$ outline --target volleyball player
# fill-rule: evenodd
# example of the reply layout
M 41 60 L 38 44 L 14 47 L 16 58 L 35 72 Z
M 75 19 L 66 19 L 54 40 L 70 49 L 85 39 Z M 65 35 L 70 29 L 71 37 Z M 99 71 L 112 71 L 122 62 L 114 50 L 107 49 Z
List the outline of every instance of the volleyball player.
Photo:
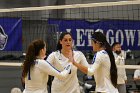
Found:
M 62 32 L 59 38 L 59 40 L 57 46 L 57 51 L 52 52 L 48 57 L 47 60 L 48 61 L 54 66 L 61 71 L 63 70 L 64 66 L 68 64 L 69 58 L 70 60 L 73 56 L 76 61 L 76 62 L 85 66 L 88 67 L 88 63 L 83 53 L 79 51 L 73 50 L 72 46 L 73 40 L 72 35 L 68 32 Z M 73 66 L 72 66 L 71 70 L 71 74 L 69 74 L 69 76 L 62 82 L 56 77 L 54 77 L 54 79 L 52 83 L 51 92 L 52 93 L 80 93 L 80 89 L 77 75 L 77 67 Z
M 44 59 L 46 52 L 46 43 L 42 40 L 37 40 L 33 41 L 29 46 L 26 54 L 25 60 L 23 64 L 23 78 L 25 82 L 25 88 L 23 92 L 24 93 L 48 93 L 47 89 L 48 75 L 51 75 L 57 77 L 62 82 L 68 75 L 70 71 L 71 67 L 71 63 L 68 64 L 63 67 L 65 68 L 62 68 L 62 72 L 59 71 L 52 66 L 47 60 L 47 63 Z
M 92 34 L 92 39 L 91 37 L 92 41 L 93 51 L 97 52 L 93 61 L 93 63 L 90 67 L 86 67 L 82 65 L 77 63 L 75 59 L 73 59 L 73 64 L 77 67 L 83 72 L 89 75 L 94 75 L 95 80 L 96 84 L 96 88 L 95 91 L 101 93 L 118 93 L 118 91 L 116 87 L 117 87 L 117 69 L 111 47 L 107 41 L 105 35 L 104 35 L 100 32 L 94 32 L 96 33 Z

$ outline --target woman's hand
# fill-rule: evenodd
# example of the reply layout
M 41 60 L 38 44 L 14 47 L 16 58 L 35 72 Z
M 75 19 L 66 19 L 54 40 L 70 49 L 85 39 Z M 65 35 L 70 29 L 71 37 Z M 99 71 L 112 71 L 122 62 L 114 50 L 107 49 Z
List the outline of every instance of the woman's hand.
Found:
M 70 63 L 71 61 L 73 64 L 74 58 L 73 53 L 74 52 L 70 53 L 68 57 Z
M 73 63 L 74 59 L 72 55 L 71 57 L 67 58 L 69 59 L 69 62 Z

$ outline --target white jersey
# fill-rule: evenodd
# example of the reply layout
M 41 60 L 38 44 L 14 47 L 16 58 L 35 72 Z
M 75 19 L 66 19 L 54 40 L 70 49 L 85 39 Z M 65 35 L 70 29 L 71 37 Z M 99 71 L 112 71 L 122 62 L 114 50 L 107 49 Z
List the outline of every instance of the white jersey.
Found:
M 34 67 L 31 68 L 29 72 L 25 78 L 25 88 L 23 92 L 24 93 L 48 93 L 47 89 L 48 75 L 56 76 L 57 77 L 61 79 L 62 81 L 66 76 L 67 78 L 66 74 L 68 75 L 68 71 L 67 73 L 64 72 L 66 72 L 65 70 L 61 72 L 57 70 L 54 68 L 53 67 L 50 63 L 45 61 L 46 60 L 38 59 L 34 61 L 36 62 L 35 63 Z
M 127 78 L 125 68 L 119 68 L 117 69 L 118 75 L 117 84 L 125 84 L 125 80 L 127 80 Z M 115 59 L 116 66 L 117 65 L 125 65 L 125 57 L 123 52 L 119 55 L 117 55 L 117 54 L 113 52 Z
M 115 93 L 119 93 L 118 91 L 113 85 L 110 78 L 110 65 L 111 67 L 110 59 L 106 51 L 104 50 L 97 52 L 96 57 L 93 64 L 89 67 L 91 68 L 88 68 L 88 75 L 94 75 L 95 80 L 96 84 L 96 88 L 95 90 L 96 92 Z
M 80 93 L 80 89 L 78 80 L 77 75 L 77 66 L 76 68 L 73 64 L 72 66 L 71 70 L 71 74 L 69 74 L 69 75 L 64 81 L 60 81 L 57 77 L 54 77 L 54 79 L 52 83 L 51 92 L 52 93 Z M 62 53 L 59 52 L 61 51 L 57 51 L 53 52 L 48 56 L 47 61 L 48 61 L 55 67 L 59 70 L 62 71 L 62 70 L 65 66 L 66 65 L 70 62 L 68 62 L 69 59 L 65 57 Z M 82 52 L 78 51 L 73 51 L 74 56 L 74 60 L 78 63 L 79 63 L 87 67 L 88 65 L 88 63 L 85 57 Z
M 138 70 L 135 70 L 134 74 L 134 78 L 140 78 L 140 70 L 136 69 Z

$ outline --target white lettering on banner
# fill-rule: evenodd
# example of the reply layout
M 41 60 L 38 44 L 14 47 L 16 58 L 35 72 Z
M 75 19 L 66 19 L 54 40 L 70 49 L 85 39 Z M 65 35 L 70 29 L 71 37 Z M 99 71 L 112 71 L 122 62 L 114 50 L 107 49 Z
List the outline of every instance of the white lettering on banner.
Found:
M 127 46 L 129 46 L 130 38 L 131 40 L 131 44 L 133 47 L 134 43 L 134 39 L 136 30 L 125 30 L 127 42 Z
M 138 46 L 140 46 L 140 30 L 138 30 Z
M 91 46 L 91 35 L 94 30 L 92 29 L 85 29 L 85 34 L 86 32 L 85 36 L 86 34 L 88 41 L 88 45 L 86 46 Z
M 124 39 L 123 31 L 121 30 L 117 30 L 116 35 L 116 42 L 119 42 L 119 33 L 121 37 L 121 41 L 120 44 L 123 45 Z
M 103 34 L 103 30 L 102 29 L 98 29 L 94 32 L 102 32 Z
M 71 31 L 71 29 L 66 29 L 66 31 L 70 33 Z
M 135 43 L 138 45 L 136 46 L 140 46 L 140 30 L 127 30 L 129 29 L 122 30 L 120 29 L 115 31 L 111 29 L 108 29 L 106 32 L 106 37 L 108 42 L 112 45 L 114 42 L 114 41 L 122 43 L 120 44 L 122 45 L 126 44 L 126 46 L 134 46 L 134 42 Z M 92 46 L 91 43 L 91 34 L 97 31 L 104 32 L 102 29 L 99 29 L 94 31 L 94 29 L 76 29 L 76 33 L 74 32 L 77 36 L 76 38 L 78 39 L 74 41 L 78 41 L 75 43 L 75 45 L 80 47 L 85 46 L 86 43 L 86 46 Z M 66 29 L 67 32 L 72 32 L 72 30 L 70 29 Z M 135 39 L 138 39 L 137 43 L 135 40 Z
M 83 36 L 86 35 L 84 33 L 84 29 L 76 29 L 77 33 L 77 42 L 76 46 L 84 46 L 85 44 L 85 40 L 83 40 Z M 81 43 L 82 41 L 82 45 Z M 83 34 L 80 34 L 81 33 Z
M 112 45 L 114 42 L 114 37 L 113 37 L 114 34 L 112 29 L 109 29 L 106 34 L 107 41 L 109 42 L 109 39 L 111 39 L 110 44 Z M 112 36 L 108 36 L 111 34 Z

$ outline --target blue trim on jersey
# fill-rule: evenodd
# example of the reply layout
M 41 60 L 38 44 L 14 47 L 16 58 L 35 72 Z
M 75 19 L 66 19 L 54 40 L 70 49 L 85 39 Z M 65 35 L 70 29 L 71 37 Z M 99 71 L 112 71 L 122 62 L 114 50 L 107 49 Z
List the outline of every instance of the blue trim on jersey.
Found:
M 104 51 L 101 52 L 105 54 L 106 54 L 108 53 L 104 50 Z
M 92 65 L 95 61 L 97 53 L 95 54 L 94 55 L 92 63 Z
M 46 60 L 47 63 L 57 71 L 60 72 L 62 72 L 58 70 L 51 64 Z

